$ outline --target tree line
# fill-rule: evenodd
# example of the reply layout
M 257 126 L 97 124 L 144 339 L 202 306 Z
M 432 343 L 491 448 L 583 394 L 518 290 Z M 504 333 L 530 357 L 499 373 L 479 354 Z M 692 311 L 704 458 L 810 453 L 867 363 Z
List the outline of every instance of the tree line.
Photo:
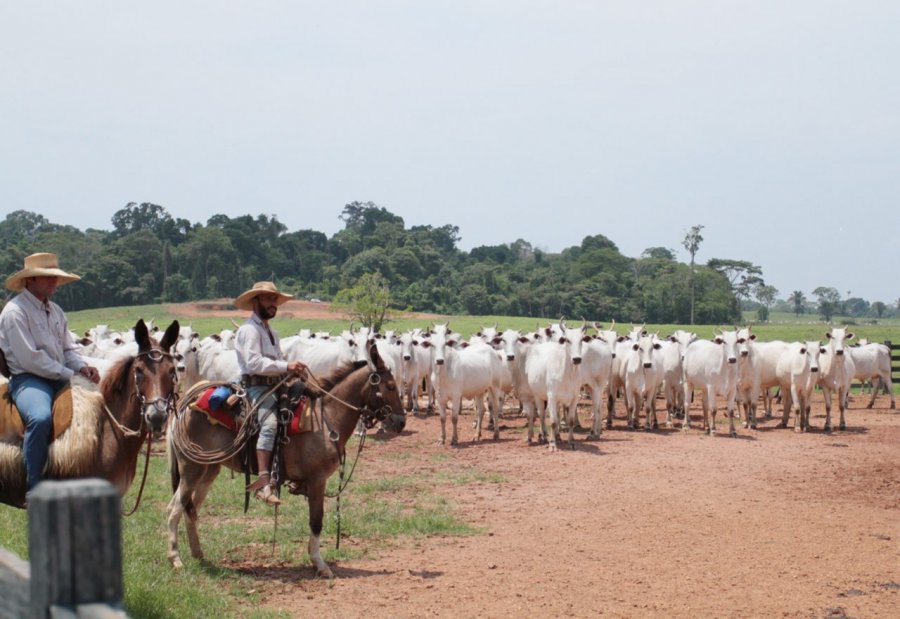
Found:
M 273 215 L 212 216 L 203 224 L 172 216 L 164 207 L 150 203 L 130 203 L 112 215 L 110 231 L 53 224 L 40 214 L 21 210 L 8 214 L 0 224 L 0 269 L 8 275 L 20 269 L 25 256 L 41 250 L 59 254 L 63 268 L 80 274 L 83 280 L 58 289 L 54 299 L 69 310 L 234 297 L 259 280 L 275 280 L 281 288 L 301 297 L 331 299 L 358 286 L 362 278 L 378 274 L 395 309 L 448 314 L 511 315 L 541 318 L 564 316 L 592 320 L 631 322 L 721 324 L 740 321 L 740 308 L 758 292 L 757 302 L 768 311 L 778 291 L 766 290 L 760 268 L 742 260 L 710 260 L 705 266 L 692 263 L 701 239 L 699 225 L 691 229 L 691 265 L 678 263 L 672 250 L 661 247 L 647 248 L 638 259 L 623 256 L 613 241 L 600 234 L 587 236 L 578 244 L 557 254 L 544 252 L 524 240 L 460 251 L 458 226 L 406 226 L 402 218 L 371 202 L 351 202 L 339 214 L 344 227 L 331 237 L 312 229 L 290 230 Z

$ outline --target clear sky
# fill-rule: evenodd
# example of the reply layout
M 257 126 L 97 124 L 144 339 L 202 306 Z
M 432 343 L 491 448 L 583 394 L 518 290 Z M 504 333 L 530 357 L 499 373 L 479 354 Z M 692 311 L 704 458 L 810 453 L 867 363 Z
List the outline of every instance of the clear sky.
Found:
M 586 235 L 604 234 L 628 257 L 661 245 L 689 261 L 681 242 L 691 225 L 705 225 L 697 262 L 720 258 L 748 260 L 760 266 L 781 297 L 827 285 L 842 294 L 893 303 L 900 295 L 900 2 L 855 0 L 539 1 L 441 0 L 127 2 L 87 1 L 3 2 L 0 18 L 0 217 L 18 208 L 36 212 L 57 223 L 110 230 L 112 214 L 132 201 L 159 203 L 173 215 L 204 224 L 210 215 L 273 214 L 291 230 L 312 228 L 330 235 L 342 228 L 339 214 L 349 201 L 372 201 L 414 225 L 459 225 L 462 249 L 525 240 L 551 253 L 579 244 Z

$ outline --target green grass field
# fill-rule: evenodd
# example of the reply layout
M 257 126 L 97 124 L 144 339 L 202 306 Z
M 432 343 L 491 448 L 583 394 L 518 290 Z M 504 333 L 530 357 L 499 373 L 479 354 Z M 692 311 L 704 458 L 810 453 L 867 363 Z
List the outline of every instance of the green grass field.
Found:
M 79 333 L 98 324 L 106 324 L 115 329 L 125 329 L 133 327 L 138 318 L 152 319 L 157 326 L 165 328 L 173 318 L 190 325 L 203 336 L 234 326 L 229 318 L 197 318 L 189 319 L 169 313 L 164 305 L 154 305 L 87 310 L 68 313 L 70 328 Z M 773 312 L 771 322 L 756 324 L 754 312 L 746 312 L 744 325 L 751 325 L 758 338 L 764 341 L 778 339 L 788 341 L 824 340 L 829 326 L 816 316 L 808 315 L 797 317 L 793 314 Z M 513 328 L 521 330 L 533 330 L 558 319 L 543 319 L 497 316 L 448 316 L 434 322 L 449 322 L 452 328 L 467 337 L 484 327 L 496 325 L 500 328 Z M 853 323 L 845 317 L 835 317 L 834 325 L 839 326 L 850 323 L 848 327 L 857 337 L 875 342 L 891 341 L 900 344 L 900 318 L 886 319 L 874 324 Z M 349 322 L 335 318 L 310 320 L 287 317 L 275 317 L 273 324 L 282 336 L 293 334 L 302 328 L 337 333 L 349 327 Z M 665 336 L 676 329 L 689 329 L 705 339 L 711 337 L 715 330 L 732 328 L 736 325 L 646 324 L 648 330 Z M 385 325 L 384 329 L 402 331 L 418 327 L 425 328 L 433 321 L 401 317 Z M 618 331 L 624 331 L 630 324 L 618 323 Z M 568 319 L 567 324 L 580 324 L 580 319 Z M 610 322 L 600 323 L 607 328 Z

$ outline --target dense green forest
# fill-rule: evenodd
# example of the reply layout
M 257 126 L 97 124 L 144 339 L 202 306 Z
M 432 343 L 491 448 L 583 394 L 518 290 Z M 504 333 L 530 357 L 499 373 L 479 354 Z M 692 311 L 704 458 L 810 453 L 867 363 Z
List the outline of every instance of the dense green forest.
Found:
M 742 305 L 757 303 L 764 312 L 775 302 L 773 289 L 765 286 L 760 268 L 742 261 L 716 260 L 693 266 L 677 262 L 673 251 L 662 247 L 649 248 L 637 259 L 622 255 L 613 241 L 600 234 L 586 236 L 579 246 L 570 247 L 557 254 L 545 253 L 523 240 L 460 251 L 458 226 L 406 226 L 402 218 L 371 202 L 346 204 L 339 216 L 345 227 L 331 237 L 312 229 L 289 231 L 274 215 L 212 216 L 204 225 L 173 216 L 163 207 L 150 203 L 129 203 L 111 217 L 112 230 L 81 229 L 51 223 L 43 215 L 21 210 L 8 214 L 0 224 L 0 273 L 9 274 L 21 268 L 25 256 L 40 250 L 59 254 L 62 268 L 80 274 L 83 280 L 58 289 L 54 299 L 68 310 L 234 297 L 258 280 L 271 280 L 299 297 L 328 299 L 357 283 L 362 275 L 380 273 L 388 284 L 394 308 L 435 313 L 578 318 L 659 323 L 689 323 L 692 283 L 694 294 L 694 323 L 717 324 L 739 321 Z

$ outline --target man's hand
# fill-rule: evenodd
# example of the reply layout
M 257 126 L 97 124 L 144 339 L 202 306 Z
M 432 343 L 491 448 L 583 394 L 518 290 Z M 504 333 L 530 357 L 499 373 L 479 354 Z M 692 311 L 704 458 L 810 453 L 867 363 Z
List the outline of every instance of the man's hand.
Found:
M 100 382 L 100 376 L 99 372 L 95 367 L 91 366 L 83 366 L 79 371 L 80 374 L 95 384 Z
M 287 368 L 289 372 L 294 374 L 300 377 L 305 379 L 308 373 L 308 367 L 300 361 L 290 361 Z

